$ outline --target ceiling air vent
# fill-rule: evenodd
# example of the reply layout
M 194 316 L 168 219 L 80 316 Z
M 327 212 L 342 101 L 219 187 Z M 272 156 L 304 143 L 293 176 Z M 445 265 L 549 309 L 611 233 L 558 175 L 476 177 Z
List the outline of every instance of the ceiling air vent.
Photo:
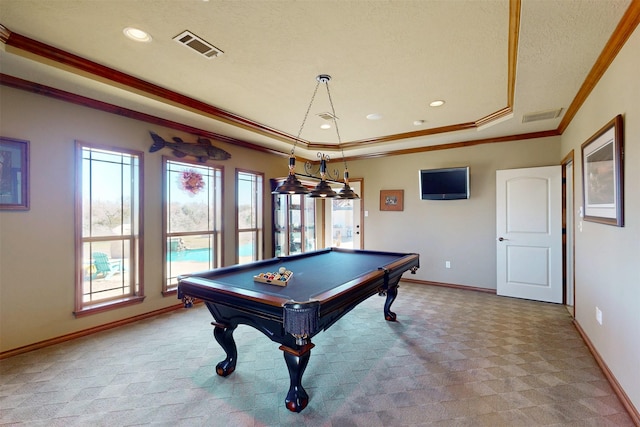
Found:
M 193 50 L 199 54 L 209 59 L 217 57 L 223 54 L 223 52 L 211 44 L 191 32 L 187 30 L 173 38 L 177 42 Z
M 559 117 L 562 111 L 562 107 L 561 109 L 548 110 L 531 113 L 524 114 L 522 119 L 522 123 L 526 123 L 531 122 L 551 119 Z
M 337 119 L 338 118 L 331 113 L 329 112 L 323 112 L 325 113 L 320 113 L 316 115 L 325 120 L 332 121 L 335 119 Z

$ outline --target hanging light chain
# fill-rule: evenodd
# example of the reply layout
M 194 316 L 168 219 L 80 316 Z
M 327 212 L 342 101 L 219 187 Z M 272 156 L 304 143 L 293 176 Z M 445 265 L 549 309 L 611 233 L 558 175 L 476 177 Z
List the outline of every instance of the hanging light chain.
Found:
M 338 145 L 341 151 L 343 161 L 345 169 L 347 168 L 346 160 L 344 154 L 340 135 L 334 106 L 330 92 L 328 80 L 325 82 L 332 115 L 332 118 L 336 132 L 338 141 Z
M 317 81 L 321 81 L 326 84 L 326 88 L 329 101 L 331 108 L 331 112 L 337 136 L 339 147 L 341 152 L 344 165 L 344 186 L 336 196 L 347 199 L 358 199 L 359 197 L 349 185 L 349 176 L 346 158 L 345 157 L 340 134 L 337 122 L 337 118 L 328 83 L 331 78 L 329 75 L 321 75 L 317 77 Z M 327 195 L 326 197 L 335 197 Z
M 340 147 L 340 151 L 342 154 L 342 161 L 344 164 L 344 168 L 347 169 L 347 160 L 344 156 L 344 148 L 342 148 L 342 140 L 340 137 L 340 131 L 338 128 L 338 122 L 336 118 L 336 111 L 333 105 L 333 99 L 331 99 L 331 93 L 329 90 L 329 81 L 326 81 L 327 89 L 327 95 L 329 98 L 329 103 L 331 106 L 331 113 L 333 116 L 333 124 L 336 129 L 336 134 L 338 137 L 338 147 Z
M 302 122 L 295 140 L 291 151 L 291 155 L 293 156 L 295 151 L 296 145 L 296 143 L 300 140 L 300 136 L 304 127 L 315 98 L 320 82 L 320 80 L 318 80 L 309 104 Z
M 328 198 L 338 197 L 348 199 L 356 199 L 360 197 L 355 194 L 349 185 L 347 164 L 337 122 L 337 118 L 328 83 L 331 79 L 331 76 L 324 74 L 316 76 L 317 83 L 296 137 L 294 140 L 289 159 L 289 174 L 286 180 L 273 191 L 273 194 L 307 194 L 313 198 L 317 197 Z M 322 153 L 317 153 L 320 160 L 320 182 L 311 193 L 296 177 L 295 168 L 296 159 L 294 155 L 297 143 L 300 139 L 301 134 L 307 120 L 316 96 L 318 89 L 320 83 L 325 83 L 328 97 L 331 108 L 332 119 L 335 127 L 339 146 L 342 156 L 344 164 L 344 186 L 337 194 L 326 181 L 327 176 L 334 182 L 338 182 L 338 170 L 334 170 L 335 178 L 327 169 L 327 163 L 331 157 Z M 309 162 L 305 162 L 305 171 L 309 177 L 313 177 L 311 172 L 311 166 Z

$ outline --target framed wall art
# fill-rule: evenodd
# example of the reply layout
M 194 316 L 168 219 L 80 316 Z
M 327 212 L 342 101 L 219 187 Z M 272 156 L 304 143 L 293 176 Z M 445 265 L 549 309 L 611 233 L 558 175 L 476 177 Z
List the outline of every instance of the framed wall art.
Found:
M 29 210 L 29 141 L 18 140 L 10 138 L 0 137 L 0 210 Z
M 380 190 L 380 211 L 403 211 L 404 190 Z
M 595 134 L 581 145 L 582 156 L 584 220 L 622 227 L 624 223 L 624 192 L 623 179 L 624 175 L 623 122 L 622 116 L 618 115 Z

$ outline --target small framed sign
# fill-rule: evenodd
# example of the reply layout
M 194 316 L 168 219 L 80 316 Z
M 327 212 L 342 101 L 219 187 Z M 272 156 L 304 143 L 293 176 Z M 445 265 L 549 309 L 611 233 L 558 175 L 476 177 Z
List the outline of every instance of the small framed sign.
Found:
M 380 190 L 380 211 L 403 211 L 404 190 Z
M 5 210 L 29 210 L 29 141 L 0 137 L 0 209 Z

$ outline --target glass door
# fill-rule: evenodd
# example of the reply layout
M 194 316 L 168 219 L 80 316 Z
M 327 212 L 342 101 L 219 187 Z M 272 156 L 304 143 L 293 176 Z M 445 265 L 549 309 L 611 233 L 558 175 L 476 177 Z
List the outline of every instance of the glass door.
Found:
M 274 228 L 273 232 L 274 246 L 274 256 L 281 256 L 287 254 L 287 220 L 286 213 L 288 209 L 287 196 L 285 195 L 276 195 L 274 202 Z
M 290 255 L 302 252 L 302 196 L 297 194 L 293 195 L 290 195 L 289 218 L 289 253 Z
M 315 199 L 309 197 L 305 197 L 304 202 L 304 252 L 316 250 L 317 246 L 316 241 L 315 210 Z
M 327 208 L 326 213 L 330 225 L 325 231 L 325 247 L 339 247 L 353 249 L 361 249 L 362 245 L 361 210 L 361 199 L 343 199 L 336 198 L 332 199 L 328 199 L 326 204 Z M 360 181 L 350 182 L 351 186 L 356 193 L 362 197 L 361 190 L 362 186 Z
M 288 195 L 274 195 L 273 232 L 273 245 L 275 257 L 296 254 L 317 249 L 316 220 L 316 200 L 302 195 Z

